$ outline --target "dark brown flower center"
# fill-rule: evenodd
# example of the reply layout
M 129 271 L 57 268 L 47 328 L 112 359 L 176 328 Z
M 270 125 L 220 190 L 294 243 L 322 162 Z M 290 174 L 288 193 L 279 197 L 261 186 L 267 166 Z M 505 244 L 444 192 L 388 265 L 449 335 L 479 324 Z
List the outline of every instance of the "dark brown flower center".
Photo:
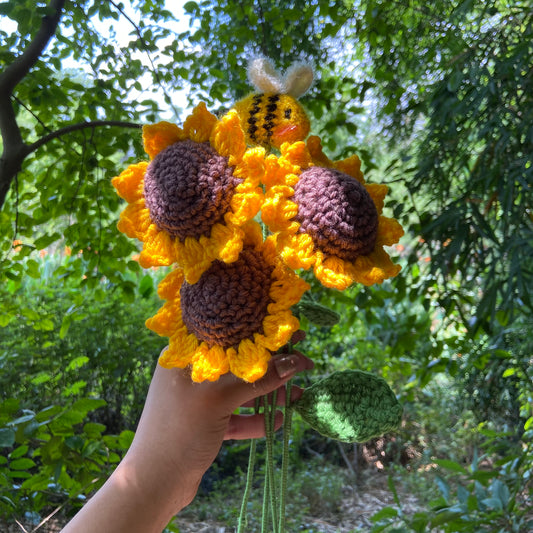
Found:
M 263 333 L 262 323 L 267 313 L 267 307 L 271 300 L 269 296 L 271 281 L 272 267 L 265 263 L 262 254 L 250 248 L 244 248 L 236 262 L 227 264 L 217 259 L 194 286 L 184 282 L 181 289 L 181 302 L 182 318 L 187 329 L 199 339 L 206 342 L 209 346 L 219 345 L 225 348 L 238 345 L 241 340 L 253 337 L 253 333 Z
M 191 140 L 185 140 L 174 144 L 159 153 L 148 166 L 144 180 L 144 193 L 146 205 L 149 210 L 151 220 L 156 224 L 158 228 L 181 240 L 189 236 L 197 238 L 203 235 L 209 236 L 212 226 L 220 221 L 228 210 L 235 186 L 242 181 L 233 176 L 233 167 L 228 166 L 228 159 L 218 154 L 208 143 L 198 143 Z
M 352 262 L 358 257 L 370 253 L 374 248 L 377 236 L 378 215 L 374 202 L 363 185 L 350 176 L 334 169 L 319 167 L 312 167 L 303 171 L 297 184 L 292 199 L 298 206 L 298 213 L 295 218 L 300 224 L 300 232 L 305 232 L 311 235 L 316 247 L 326 254 L 333 255 Z

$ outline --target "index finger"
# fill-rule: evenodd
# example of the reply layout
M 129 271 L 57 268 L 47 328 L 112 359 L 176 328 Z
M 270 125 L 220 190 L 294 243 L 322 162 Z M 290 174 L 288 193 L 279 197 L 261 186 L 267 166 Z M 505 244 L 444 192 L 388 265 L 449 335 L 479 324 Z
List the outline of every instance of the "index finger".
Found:
M 297 373 L 306 370 L 311 370 L 314 366 L 313 361 L 299 352 L 296 351 L 290 354 L 280 354 L 272 357 L 269 363 L 267 372 L 262 378 L 253 383 L 248 383 L 231 375 L 222 376 L 218 382 L 218 386 L 224 389 L 223 394 L 230 404 L 235 408 L 259 396 L 263 396 L 277 389 L 283 385 Z

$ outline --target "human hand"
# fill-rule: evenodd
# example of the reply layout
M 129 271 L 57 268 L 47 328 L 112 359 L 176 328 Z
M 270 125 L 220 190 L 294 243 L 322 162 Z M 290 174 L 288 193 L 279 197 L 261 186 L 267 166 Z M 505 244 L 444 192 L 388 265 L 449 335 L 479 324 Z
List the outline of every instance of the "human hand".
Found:
M 132 461 L 166 478 L 167 490 L 172 491 L 183 489 L 183 483 L 176 483 L 176 479 L 187 479 L 189 487 L 195 490 L 186 497 L 190 501 L 194 495 L 202 476 L 214 460 L 224 439 L 236 439 L 257 438 L 264 435 L 264 418 L 262 414 L 242 415 L 233 413 L 240 406 L 253 406 L 254 399 L 278 390 L 278 406 L 285 403 L 285 383 L 298 372 L 313 368 L 313 362 L 298 352 L 273 356 L 263 378 L 254 383 L 247 383 L 230 374 L 224 375 L 215 382 L 193 383 L 187 370 L 156 368 L 141 420 L 126 460 Z M 293 386 L 290 397 L 295 400 L 301 396 L 302 390 Z M 275 419 L 276 429 L 282 425 L 282 413 L 278 412 Z M 174 468 L 179 475 L 174 478 L 170 473 Z M 157 475 L 159 485 L 162 479 Z
M 187 370 L 156 368 L 136 434 L 128 453 L 105 484 L 64 529 L 65 533 L 92 533 L 96 531 L 134 533 L 160 532 L 176 513 L 192 501 L 203 475 L 214 460 L 224 439 L 256 438 L 264 435 L 264 415 L 242 415 L 233 413 L 240 406 L 254 405 L 254 399 L 278 390 L 278 405 L 285 404 L 285 383 L 297 373 L 313 367 L 312 361 L 298 352 L 276 355 L 271 359 L 267 372 L 263 378 L 254 383 L 246 383 L 230 374 L 225 375 L 215 382 L 193 383 Z M 302 390 L 293 386 L 290 397 L 295 400 L 301 396 Z M 282 413 L 277 413 L 274 424 L 278 428 L 282 422 Z

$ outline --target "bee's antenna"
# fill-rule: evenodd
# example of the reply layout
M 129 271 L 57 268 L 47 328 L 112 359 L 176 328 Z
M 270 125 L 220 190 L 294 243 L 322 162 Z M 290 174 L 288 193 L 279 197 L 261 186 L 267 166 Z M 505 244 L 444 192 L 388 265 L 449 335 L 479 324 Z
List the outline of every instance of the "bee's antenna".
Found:
M 248 69 L 248 76 L 250 81 L 257 90 L 267 93 L 279 93 L 283 92 L 284 84 L 280 75 L 273 65 L 271 61 L 264 57 L 256 57 L 249 62 Z

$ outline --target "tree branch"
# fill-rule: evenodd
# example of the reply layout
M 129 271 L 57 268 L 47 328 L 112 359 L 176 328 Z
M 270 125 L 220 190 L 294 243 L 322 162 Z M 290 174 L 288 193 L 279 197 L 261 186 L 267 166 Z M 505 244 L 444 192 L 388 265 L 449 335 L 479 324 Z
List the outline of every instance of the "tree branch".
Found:
M 14 178 L 20 170 L 23 161 L 30 152 L 28 147 L 23 140 L 11 99 L 12 94 L 15 88 L 28 73 L 35 64 L 53 36 L 59 23 L 65 0 L 50 0 L 49 8 L 50 14 L 43 17 L 39 30 L 28 46 L 0 75 L 0 133 L 3 144 L 3 150 L 0 160 L 0 210 L 3 205 L 12 182 Z
M 43 52 L 50 40 L 54 35 L 60 19 L 65 0 L 51 0 L 48 9 L 53 14 L 44 16 L 40 27 L 37 33 L 23 53 L 4 70 L 0 76 L 0 93 L 11 95 L 14 89 L 29 72 L 35 64 Z
M 138 129 L 142 127 L 141 124 L 130 122 L 107 120 L 96 120 L 98 121 L 83 122 L 66 126 L 50 133 L 42 137 L 27 147 L 28 151 L 27 155 L 32 153 L 48 142 L 54 139 L 59 138 L 66 134 L 84 129 L 106 126 L 113 126 L 127 128 L 134 128 Z

